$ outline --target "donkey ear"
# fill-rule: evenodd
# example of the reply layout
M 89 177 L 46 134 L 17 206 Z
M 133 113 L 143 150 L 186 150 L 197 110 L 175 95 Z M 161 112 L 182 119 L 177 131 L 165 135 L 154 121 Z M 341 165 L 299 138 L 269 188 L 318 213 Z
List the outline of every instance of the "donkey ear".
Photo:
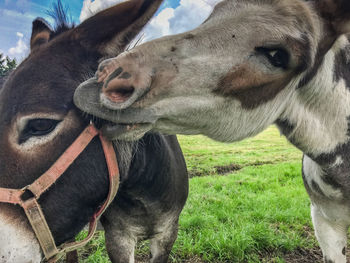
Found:
M 47 22 L 42 18 L 37 18 L 33 21 L 32 26 L 32 33 L 30 43 L 31 51 L 35 50 L 43 44 L 47 43 L 49 41 L 52 30 Z
M 321 14 L 324 19 L 326 19 L 338 36 L 339 35 L 344 34 L 350 32 L 350 0 L 316 0 L 317 7 Z
M 74 39 L 79 40 L 82 45 L 89 50 L 97 50 L 104 56 L 115 56 L 125 49 L 125 48 L 142 29 L 158 9 L 163 0 L 130 0 L 107 9 L 91 17 L 75 28 L 73 33 Z

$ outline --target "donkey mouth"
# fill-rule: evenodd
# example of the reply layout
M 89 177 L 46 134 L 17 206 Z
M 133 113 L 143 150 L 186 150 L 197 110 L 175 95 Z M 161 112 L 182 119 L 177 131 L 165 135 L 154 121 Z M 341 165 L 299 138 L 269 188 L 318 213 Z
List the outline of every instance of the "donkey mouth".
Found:
M 152 125 L 150 124 L 115 124 L 113 125 L 109 124 L 102 127 L 102 133 L 107 139 L 112 140 L 137 140 L 141 138 L 145 133 L 152 129 Z
M 91 118 L 94 123 L 100 128 L 102 128 L 103 134 L 110 139 L 124 139 L 131 140 L 142 137 L 141 134 L 143 135 L 153 127 L 156 120 L 155 114 L 152 110 L 135 108 L 129 108 L 122 110 L 113 110 L 108 108 L 101 104 L 100 99 L 100 95 L 102 84 L 97 82 L 96 78 L 92 78 L 81 84 L 76 90 L 74 96 L 74 102 L 76 106 L 86 114 L 88 118 Z
M 100 97 L 102 83 L 97 82 L 96 78 L 92 78 L 79 85 L 75 92 L 74 97 L 74 102 L 77 107 L 84 112 L 115 124 L 125 125 L 144 124 L 154 124 L 156 121 L 156 115 L 152 110 L 148 109 L 133 108 L 131 107 L 126 109 L 120 110 L 116 110 L 110 109 L 101 104 Z
M 101 130 L 104 137 L 110 140 L 126 140 L 131 141 L 139 139 L 147 132 L 152 129 L 152 124 L 142 123 L 133 124 L 125 123 L 114 123 L 89 114 L 83 112 L 83 117 L 94 124 L 97 128 Z

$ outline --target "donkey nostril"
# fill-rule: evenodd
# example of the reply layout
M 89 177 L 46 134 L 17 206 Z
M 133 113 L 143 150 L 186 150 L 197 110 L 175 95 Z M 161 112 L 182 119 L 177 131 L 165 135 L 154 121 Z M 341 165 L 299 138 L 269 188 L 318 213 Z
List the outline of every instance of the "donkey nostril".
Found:
M 107 91 L 105 91 L 106 95 L 112 102 L 117 103 L 122 103 L 126 101 L 131 97 L 135 90 L 136 89 L 132 86 L 127 86 L 125 87 L 118 87 L 118 89 L 111 90 Z

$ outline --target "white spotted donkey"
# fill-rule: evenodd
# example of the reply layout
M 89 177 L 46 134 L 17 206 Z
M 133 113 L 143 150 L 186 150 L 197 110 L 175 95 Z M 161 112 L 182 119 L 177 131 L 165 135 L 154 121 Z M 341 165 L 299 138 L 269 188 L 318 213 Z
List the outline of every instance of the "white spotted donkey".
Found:
M 75 103 L 84 111 L 109 120 L 118 125 L 105 127 L 106 132 L 113 136 L 117 130 L 119 139 L 137 139 L 149 130 L 159 131 L 171 134 L 203 134 L 220 141 L 232 142 L 256 135 L 272 124 L 276 124 L 289 141 L 304 152 L 303 165 L 304 182 L 312 202 L 311 211 L 316 235 L 323 252 L 325 262 L 346 263 L 347 230 L 350 224 L 350 25 L 350 0 L 225 0 L 217 4 L 212 14 L 201 26 L 189 32 L 152 41 L 139 46 L 112 59 L 102 62 L 96 77 L 82 84 L 75 94 Z

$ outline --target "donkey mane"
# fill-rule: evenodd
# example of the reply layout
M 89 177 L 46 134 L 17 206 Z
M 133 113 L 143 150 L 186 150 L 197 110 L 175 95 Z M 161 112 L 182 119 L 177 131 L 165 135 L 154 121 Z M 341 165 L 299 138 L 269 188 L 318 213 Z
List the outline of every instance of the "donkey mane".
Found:
M 47 10 L 47 12 L 46 12 L 50 17 L 54 19 L 54 28 L 51 34 L 50 35 L 50 39 L 52 39 L 71 29 L 73 29 L 75 26 L 74 22 L 72 22 L 72 18 L 69 12 L 69 8 L 63 5 L 61 1 L 62 0 L 58 0 L 55 4 L 54 2 L 53 5 L 51 9 Z M 44 22 L 50 27 L 50 26 L 45 20 Z

